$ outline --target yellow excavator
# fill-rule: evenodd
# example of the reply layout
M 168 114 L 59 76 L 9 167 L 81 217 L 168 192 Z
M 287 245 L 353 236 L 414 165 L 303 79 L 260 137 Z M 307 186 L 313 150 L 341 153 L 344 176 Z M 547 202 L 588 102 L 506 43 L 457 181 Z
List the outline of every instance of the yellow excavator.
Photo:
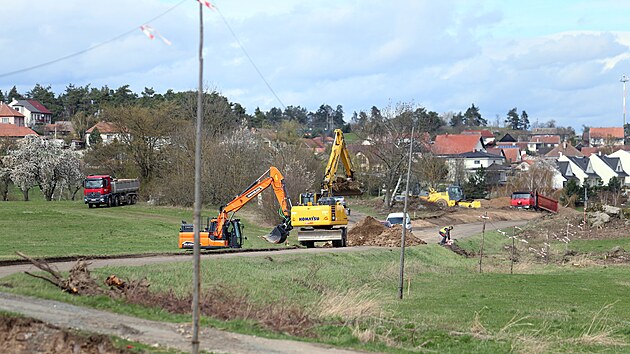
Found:
M 285 242 L 292 228 L 291 221 L 291 202 L 287 194 L 283 176 L 276 167 L 271 166 L 268 170 L 241 193 L 226 205 L 220 208 L 218 217 L 212 219 L 208 218 L 205 228 L 200 233 L 200 245 L 202 249 L 235 248 L 241 248 L 244 239 L 240 219 L 235 219 L 234 214 L 250 201 L 266 189 L 271 186 L 280 205 L 280 211 L 283 221 L 273 229 L 271 233 L 263 237 L 270 243 L 281 243 Z M 193 225 L 183 221 L 179 233 L 179 249 L 192 249 L 194 245 Z
M 298 229 L 298 242 L 307 248 L 314 247 L 315 242 L 332 242 L 333 247 L 346 247 L 348 212 L 340 197 L 362 195 L 361 184 L 356 180 L 354 171 L 344 138 L 343 133 L 339 128 L 334 131 L 335 138 L 322 182 L 320 193 L 304 193 L 300 195 L 299 204 L 293 207 L 291 211 L 291 225 Z M 345 177 L 336 175 L 340 161 L 343 165 L 345 170 Z
M 445 190 L 439 192 L 432 188 L 431 187 L 427 195 L 420 195 L 419 198 L 430 203 L 435 203 L 439 207 L 443 209 L 449 207 L 458 206 L 468 208 L 480 208 L 481 204 L 479 200 L 474 200 L 470 201 L 465 199 L 463 191 L 461 187 L 457 185 L 448 185 Z

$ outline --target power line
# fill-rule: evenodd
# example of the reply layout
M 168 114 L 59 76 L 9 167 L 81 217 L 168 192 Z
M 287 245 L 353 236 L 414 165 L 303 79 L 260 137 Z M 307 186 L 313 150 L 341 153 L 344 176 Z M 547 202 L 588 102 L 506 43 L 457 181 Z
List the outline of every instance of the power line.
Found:
M 267 87 L 281 105 L 286 111 L 286 107 L 282 101 L 278 96 L 271 86 L 252 59 L 227 21 L 217 6 L 213 6 L 217 11 L 221 17 L 224 23 L 235 39 L 237 43 L 247 58 Z
M 129 30 L 106 41 L 97 44 L 93 46 L 65 56 L 46 62 L 42 63 L 29 67 L 24 68 L 10 72 L 0 74 L 0 78 L 9 76 L 29 71 L 50 65 L 85 53 L 110 43 L 123 37 L 135 31 L 137 31 L 138 27 L 133 27 L 135 28 Z M 164 12 L 149 20 L 143 23 L 149 23 L 156 20 L 170 12 L 188 0 L 183 0 L 178 3 Z

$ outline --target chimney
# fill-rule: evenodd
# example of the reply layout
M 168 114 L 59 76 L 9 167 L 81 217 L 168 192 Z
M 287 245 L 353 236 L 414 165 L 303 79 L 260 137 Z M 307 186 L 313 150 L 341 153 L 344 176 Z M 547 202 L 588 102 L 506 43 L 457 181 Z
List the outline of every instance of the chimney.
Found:
M 563 148 L 566 149 L 567 147 L 567 143 L 565 140 L 563 143 Z

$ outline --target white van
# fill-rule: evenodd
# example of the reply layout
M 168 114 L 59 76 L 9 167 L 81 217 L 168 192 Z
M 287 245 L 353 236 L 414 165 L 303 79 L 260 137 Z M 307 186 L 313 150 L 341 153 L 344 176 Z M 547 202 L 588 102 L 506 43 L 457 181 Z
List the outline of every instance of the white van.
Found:
M 387 217 L 386 221 L 387 221 L 392 225 L 399 224 L 403 225 L 403 219 L 404 213 L 400 212 L 396 212 L 398 213 L 390 213 Z M 408 213 L 407 215 L 406 213 L 406 219 L 405 226 L 407 230 L 411 231 L 412 229 L 411 220 Z

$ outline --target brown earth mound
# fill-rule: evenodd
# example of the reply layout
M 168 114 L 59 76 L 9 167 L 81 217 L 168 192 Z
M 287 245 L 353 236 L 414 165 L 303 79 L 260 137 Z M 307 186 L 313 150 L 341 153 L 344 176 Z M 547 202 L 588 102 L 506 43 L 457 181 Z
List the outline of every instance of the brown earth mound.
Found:
M 496 209 L 505 208 L 509 208 L 511 199 L 510 197 L 497 197 L 499 198 L 488 199 L 490 200 L 482 199 L 480 201 L 482 208 L 498 208 Z
M 18 354 L 25 353 L 75 353 L 98 354 L 113 353 L 117 354 L 122 353 L 133 353 L 129 350 L 119 349 L 114 346 L 110 338 L 103 335 L 99 335 L 83 336 L 33 319 L 27 318 L 10 317 L 0 316 L 0 346 L 3 353 L 14 353 Z
M 387 228 L 371 216 L 368 216 L 356 224 L 353 228 L 349 230 L 347 242 L 349 246 L 359 246 L 363 245 L 367 246 L 396 247 L 400 246 L 402 234 L 402 225 L 395 225 L 391 228 Z M 405 246 L 411 246 L 425 244 L 425 242 L 414 236 L 412 232 L 407 232 L 406 237 Z

